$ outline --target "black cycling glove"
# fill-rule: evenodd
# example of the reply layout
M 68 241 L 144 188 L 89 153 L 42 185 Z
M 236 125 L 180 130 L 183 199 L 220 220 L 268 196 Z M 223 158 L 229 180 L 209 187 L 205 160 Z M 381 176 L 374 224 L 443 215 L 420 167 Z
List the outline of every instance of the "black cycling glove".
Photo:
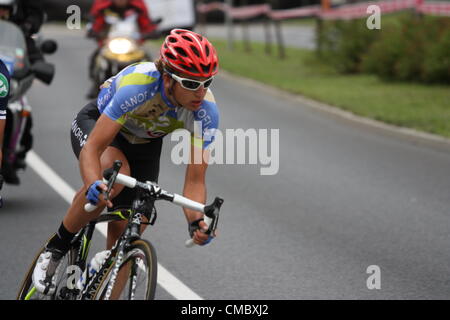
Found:
M 189 233 L 191 238 L 193 238 L 194 234 L 195 231 L 200 229 L 199 222 L 205 220 L 202 218 L 195 220 L 190 223 L 189 222 L 188 229 Z

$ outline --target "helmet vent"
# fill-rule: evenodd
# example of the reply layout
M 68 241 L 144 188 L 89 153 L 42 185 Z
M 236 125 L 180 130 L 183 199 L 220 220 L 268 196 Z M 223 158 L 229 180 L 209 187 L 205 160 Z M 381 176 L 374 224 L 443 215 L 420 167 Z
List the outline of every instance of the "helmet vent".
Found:
M 176 58 L 172 53 L 168 52 L 166 52 L 165 55 L 169 58 L 175 60 Z
M 178 52 L 177 53 L 184 57 L 188 57 L 187 53 L 186 52 L 183 48 L 177 47 L 174 49 Z
M 169 42 L 174 43 L 178 42 L 178 40 L 174 37 L 169 37 L 168 40 Z
M 200 54 L 198 50 L 195 46 L 191 45 L 190 47 L 192 51 L 193 51 L 196 56 L 200 58 Z
M 208 73 L 208 72 L 210 68 L 210 64 L 207 65 L 201 64 L 202 69 L 204 73 Z
M 183 35 L 182 38 L 190 42 L 194 42 L 193 41 L 190 37 Z
M 209 57 L 210 51 L 209 46 L 206 45 L 205 48 L 206 56 Z
M 199 74 L 199 72 L 195 67 L 191 66 L 184 65 L 183 67 L 187 70 L 195 74 Z

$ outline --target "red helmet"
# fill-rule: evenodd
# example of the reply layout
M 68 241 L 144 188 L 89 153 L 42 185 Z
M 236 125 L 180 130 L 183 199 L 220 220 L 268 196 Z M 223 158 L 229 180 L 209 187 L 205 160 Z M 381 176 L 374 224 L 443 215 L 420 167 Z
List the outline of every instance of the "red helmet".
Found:
M 198 77 L 204 77 L 208 78 L 218 73 L 218 59 L 216 51 L 210 42 L 204 37 L 192 31 L 181 29 L 173 29 L 166 38 L 161 48 L 160 53 L 164 63 L 176 70 L 185 74 Z

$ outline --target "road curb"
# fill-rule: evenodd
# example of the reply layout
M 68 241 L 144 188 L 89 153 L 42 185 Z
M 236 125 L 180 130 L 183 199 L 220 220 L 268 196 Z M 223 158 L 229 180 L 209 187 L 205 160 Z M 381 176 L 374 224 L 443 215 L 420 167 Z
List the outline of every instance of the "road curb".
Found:
M 450 152 L 450 139 L 437 135 L 409 128 L 396 126 L 372 119 L 357 115 L 349 111 L 343 110 L 335 106 L 331 105 L 311 99 L 299 94 L 294 94 L 263 83 L 222 70 L 220 70 L 219 76 L 237 81 L 280 97 L 303 105 L 315 111 L 318 111 L 352 123 L 361 126 L 377 131 L 386 135 L 395 136 L 406 139 L 414 143 L 439 148 Z

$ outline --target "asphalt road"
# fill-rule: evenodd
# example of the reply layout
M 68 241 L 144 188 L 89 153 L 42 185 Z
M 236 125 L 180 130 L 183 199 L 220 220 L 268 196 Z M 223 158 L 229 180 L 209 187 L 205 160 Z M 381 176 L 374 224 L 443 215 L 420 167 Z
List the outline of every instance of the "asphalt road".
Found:
M 194 292 L 205 299 L 450 299 L 450 249 L 450 201 L 448 195 L 450 188 L 450 151 L 416 143 L 408 139 L 398 138 L 341 120 L 237 80 L 219 76 L 212 89 L 221 112 L 221 129 L 279 129 L 279 172 L 274 175 L 260 175 L 261 164 L 231 164 L 213 165 L 207 170 L 208 202 L 218 195 L 225 199 L 220 222 L 220 236 L 207 247 L 187 249 L 183 245 L 188 233 L 182 210 L 166 204 L 158 204 L 159 215 L 155 226 L 148 229 L 144 237 L 154 243 L 161 264 Z M 59 41 L 60 50 L 48 59 L 56 64 L 56 79 L 50 88 L 35 82 L 28 96 L 34 111 L 35 152 L 64 180 L 75 190 L 81 183 L 76 160 L 71 151 L 69 133 L 72 118 L 86 102 L 84 95 L 88 88 L 87 73 L 88 57 L 95 45 L 83 38 L 81 32 L 47 27 L 45 34 Z M 17 187 L 6 186 L 2 192 L 6 204 L 0 211 L 1 258 L 0 263 L 0 299 L 14 299 L 21 281 L 36 251 L 57 228 L 69 205 L 29 167 L 21 176 L 22 184 Z M 176 144 L 166 137 L 161 164 L 160 183 L 165 189 L 181 193 L 186 167 L 174 165 L 170 158 L 171 148 Z M 381 288 L 369 290 L 367 286 L 367 267 L 377 265 L 381 272 Z M 102 249 L 106 240 L 98 232 L 91 253 Z M 157 291 L 157 299 L 175 299 L 159 285 Z

